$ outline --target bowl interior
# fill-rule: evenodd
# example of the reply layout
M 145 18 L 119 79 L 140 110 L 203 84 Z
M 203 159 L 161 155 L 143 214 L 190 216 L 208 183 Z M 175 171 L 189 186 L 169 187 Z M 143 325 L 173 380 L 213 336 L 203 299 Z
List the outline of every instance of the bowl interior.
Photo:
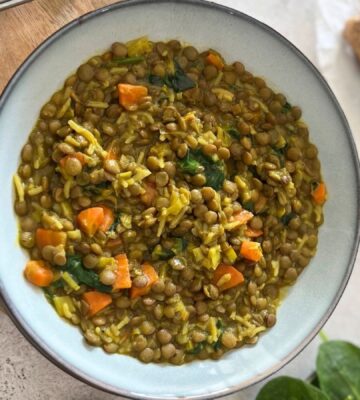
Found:
M 277 369 L 305 345 L 326 320 L 343 290 L 349 275 L 356 251 L 359 197 L 356 154 L 346 122 L 326 84 L 304 57 L 285 40 L 268 28 L 245 16 L 220 7 L 198 2 L 163 2 L 136 1 L 111 7 L 110 11 L 83 18 L 54 35 L 24 65 L 8 88 L 0 103 L 0 180 L 2 184 L 0 238 L 0 289 L 13 315 L 41 349 L 79 377 L 98 386 L 122 395 L 147 398 L 200 397 L 207 398 L 240 389 L 259 380 Z M 20 150 L 37 118 L 41 106 L 77 66 L 91 56 L 101 52 L 114 41 L 125 41 L 147 34 L 152 40 L 165 40 L 176 38 L 192 44 L 200 49 L 215 48 L 229 61 L 241 60 L 251 72 L 265 78 L 270 85 L 287 95 L 290 102 L 301 106 L 305 120 L 309 126 L 312 140 L 319 148 L 324 178 L 328 187 L 329 199 L 325 207 L 325 223 L 320 230 L 319 245 L 316 256 L 290 291 L 279 310 L 277 325 L 261 337 L 257 345 L 229 353 L 219 361 L 200 361 L 178 367 L 158 365 L 145 365 L 135 359 L 123 356 L 108 356 L 101 350 L 86 346 L 79 331 L 59 318 L 44 298 L 41 292 L 25 282 L 22 272 L 27 257 L 17 243 L 17 225 L 13 209 L 12 177 L 18 164 Z

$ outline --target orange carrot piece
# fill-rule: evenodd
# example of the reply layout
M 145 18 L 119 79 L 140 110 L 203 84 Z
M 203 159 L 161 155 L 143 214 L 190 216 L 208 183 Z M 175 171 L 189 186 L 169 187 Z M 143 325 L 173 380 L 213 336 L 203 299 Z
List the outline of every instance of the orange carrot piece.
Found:
M 325 203 L 327 196 L 327 192 L 325 183 L 321 182 L 312 193 L 312 196 L 316 204 L 317 204 L 321 205 Z
M 77 217 L 77 221 L 79 226 L 81 230 L 90 236 L 93 236 L 99 228 L 103 222 L 104 218 L 104 211 L 102 207 L 93 207 L 84 210 L 79 213 Z
M 209 63 L 215 66 L 217 69 L 222 70 L 224 67 L 224 63 L 220 56 L 214 53 L 211 53 L 211 52 L 207 55 L 206 59 L 208 62 Z
M 137 297 L 145 295 L 150 291 L 152 285 L 159 279 L 158 275 L 156 271 L 152 265 L 146 262 L 142 265 L 142 269 L 143 273 L 148 279 L 147 285 L 145 287 L 139 288 L 132 286 L 130 294 L 131 299 L 137 298 Z
M 129 110 L 135 105 L 138 105 L 144 97 L 148 95 L 148 91 L 147 87 L 139 85 L 133 85 L 129 84 L 119 83 L 118 85 L 119 101 L 120 105 Z
M 231 222 L 235 221 L 240 222 L 241 225 L 246 223 L 255 215 L 249 211 L 244 209 L 234 214 L 230 219 Z
M 104 217 L 103 220 L 98 229 L 99 230 L 103 232 L 104 232 L 108 231 L 111 226 L 114 222 L 114 215 L 113 211 L 109 208 L 105 206 L 101 206 L 101 209 L 102 207 L 104 213 Z
M 241 244 L 240 253 L 241 255 L 248 260 L 256 262 L 260 260 L 262 256 L 262 251 L 260 243 L 255 242 L 251 241 L 245 241 Z
M 263 231 L 258 229 L 254 229 L 249 227 L 247 227 L 245 231 L 245 235 L 248 237 L 253 238 L 259 237 L 263 235 Z
M 59 163 L 62 168 L 64 168 L 66 161 L 69 158 L 74 158 L 78 159 L 81 163 L 83 165 L 84 165 L 86 161 L 85 162 L 85 157 L 83 153 L 79 152 L 74 152 L 76 153 L 70 154 L 60 159 Z
M 54 278 L 54 273 L 43 260 L 31 260 L 27 262 L 24 272 L 26 279 L 33 284 L 40 287 L 46 287 L 50 285 Z
M 111 295 L 104 293 L 103 293 L 96 291 L 94 291 L 84 292 L 83 297 L 84 301 L 89 305 L 88 315 L 91 316 L 95 315 L 97 313 L 102 310 L 110 304 L 112 303 L 112 299 Z
M 146 193 L 142 194 L 140 198 L 143 203 L 147 206 L 151 206 L 154 202 L 157 196 L 157 192 L 154 184 L 152 183 L 146 183 L 145 186 Z
M 118 267 L 117 270 L 117 276 L 115 281 L 113 285 L 113 289 L 121 289 L 130 288 L 132 285 L 130 274 L 128 259 L 125 253 L 121 253 L 114 257 L 117 262 Z
M 49 230 L 48 229 L 38 228 L 36 231 L 35 238 L 37 246 L 41 249 L 45 246 L 48 245 L 54 246 L 63 245 L 65 246 L 67 238 L 67 236 L 65 232 Z
M 244 282 L 244 278 L 243 274 L 234 267 L 229 265 L 224 264 L 220 264 L 216 269 L 214 272 L 213 279 L 213 284 L 218 285 L 219 281 L 223 276 L 228 274 L 230 279 L 229 280 L 225 280 L 223 284 L 222 285 L 220 280 L 219 290 L 223 291 L 229 289 L 238 285 Z

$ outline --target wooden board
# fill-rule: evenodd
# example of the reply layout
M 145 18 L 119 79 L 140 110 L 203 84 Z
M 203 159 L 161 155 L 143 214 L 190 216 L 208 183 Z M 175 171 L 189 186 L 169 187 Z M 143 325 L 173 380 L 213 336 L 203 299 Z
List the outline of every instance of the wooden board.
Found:
M 6 84 L 18 67 L 31 52 L 34 49 L 51 34 L 72 20 L 90 11 L 116 2 L 116 0 L 34 0 L 34 1 L 0 12 L 0 94 Z

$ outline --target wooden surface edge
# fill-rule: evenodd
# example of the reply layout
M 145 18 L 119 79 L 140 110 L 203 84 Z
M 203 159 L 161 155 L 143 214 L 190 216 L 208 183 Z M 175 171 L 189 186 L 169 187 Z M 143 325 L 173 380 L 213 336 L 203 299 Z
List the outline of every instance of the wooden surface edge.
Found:
M 23 4 L 0 12 L 0 57 L 1 63 L 0 86 L 0 94 L 2 93 L 6 85 L 16 71 L 33 50 L 37 47 L 48 37 L 66 24 L 82 15 L 94 10 L 117 2 L 119 0 L 35 0 L 31 2 Z

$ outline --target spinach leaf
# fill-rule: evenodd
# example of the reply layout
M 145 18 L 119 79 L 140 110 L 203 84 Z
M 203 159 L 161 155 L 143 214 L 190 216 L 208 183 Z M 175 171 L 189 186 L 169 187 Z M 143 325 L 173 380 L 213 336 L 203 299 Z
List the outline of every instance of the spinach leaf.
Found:
M 242 204 L 242 205 L 245 210 L 246 208 L 246 210 L 251 212 L 254 213 L 254 203 L 251 201 L 249 201 Z
M 316 387 L 320 389 L 320 385 L 318 377 L 316 373 L 314 373 L 314 374 L 308 381 L 311 385 Z
M 317 373 L 319 380 L 321 390 L 329 396 L 333 400 L 360 400 L 360 348 L 350 343 L 342 341 L 329 341 L 324 343 L 320 346 L 316 364 L 317 366 Z
M 176 61 L 174 62 L 175 68 L 175 72 L 173 75 L 169 75 L 167 76 L 165 84 L 170 87 L 174 89 L 175 92 L 179 92 L 187 90 L 195 87 L 196 85 L 194 81 L 188 77 L 177 62 Z
M 222 345 L 221 340 L 221 335 L 218 339 L 213 345 L 214 350 L 216 350 L 216 351 L 220 349 Z
M 316 190 L 319 185 L 319 182 L 317 181 L 313 181 L 310 183 L 311 189 L 312 192 Z
M 201 164 L 192 156 L 190 152 L 188 152 L 184 158 L 178 161 L 178 164 L 183 173 L 188 173 L 186 174 L 194 175 L 198 173 L 201 169 Z
M 205 169 L 206 182 L 207 186 L 209 186 L 216 190 L 220 190 L 223 184 L 225 177 L 224 172 L 216 166 L 215 165 Z
M 101 193 L 103 189 L 107 189 L 111 187 L 111 182 L 109 181 L 105 181 L 95 185 L 88 185 L 84 187 L 85 190 L 93 194 L 99 194 Z
M 179 161 L 178 164 L 183 173 L 187 173 L 191 175 L 195 175 L 197 173 L 203 168 L 206 179 L 206 185 L 211 187 L 216 190 L 218 190 L 221 188 L 225 178 L 224 170 L 224 166 L 223 162 L 219 161 L 214 161 L 211 157 L 207 156 L 199 149 L 197 150 L 189 150 L 185 158 Z
M 288 147 L 287 143 L 285 146 L 281 148 L 276 148 L 278 147 L 272 146 L 272 148 L 273 152 L 278 156 L 280 163 L 281 168 L 283 168 L 285 165 L 285 154 Z
M 66 265 L 65 266 L 66 271 L 72 274 L 75 279 L 80 283 L 84 284 L 101 292 L 111 292 L 112 288 L 109 286 L 105 285 L 100 282 L 98 274 L 91 270 L 85 269 L 83 265 L 81 260 L 81 256 L 77 255 L 68 256 Z
M 121 214 L 119 211 L 115 216 L 113 224 L 110 226 L 109 231 L 113 232 L 115 231 L 117 226 L 120 222 Z
M 288 147 L 288 144 L 284 144 L 286 145 L 282 147 L 280 148 L 279 148 L 275 146 L 271 146 L 272 150 L 278 155 L 284 156 L 286 151 Z
M 196 85 L 194 81 L 187 76 L 185 72 L 176 61 L 174 60 L 175 70 L 174 74 L 168 74 L 163 77 L 156 76 L 151 74 L 148 78 L 151 85 L 161 86 L 165 85 L 172 89 L 176 92 L 181 92 L 195 87 Z
M 289 377 L 283 376 L 274 379 L 267 383 L 260 391 L 255 400 L 329 400 L 329 398 L 318 389 L 298 379 L 293 378 Z
M 186 240 L 182 238 L 177 237 L 173 239 L 175 239 L 175 243 L 171 249 L 167 249 L 162 246 L 159 244 L 154 247 L 151 253 L 152 259 L 157 260 L 168 260 L 173 257 L 181 253 L 185 250 L 187 246 L 187 242 Z
M 172 250 L 177 254 L 178 254 L 185 250 L 188 244 L 188 241 L 183 238 L 178 237 L 176 238 L 175 239 L 175 243 Z
M 296 217 L 298 215 L 292 212 L 289 213 L 284 215 L 280 218 L 280 220 L 284 225 L 288 225 L 291 220 L 292 219 Z
M 196 355 L 200 353 L 203 349 L 204 345 L 205 342 L 199 342 L 201 343 L 197 343 L 192 350 L 187 351 L 188 354 Z
M 255 165 L 249 165 L 248 168 L 248 170 L 252 173 L 253 177 L 259 179 L 260 181 L 265 183 L 266 181 L 266 179 L 264 178 L 259 174 Z
M 224 331 L 225 327 L 221 319 L 218 319 L 216 326 L 219 332 L 219 336 L 217 341 L 213 344 L 213 348 L 216 350 L 219 350 L 221 347 L 222 343 L 221 341 L 222 335 Z
M 231 127 L 226 130 L 226 131 L 229 135 L 235 139 L 240 139 L 241 135 L 240 132 L 238 132 L 235 128 Z
M 170 249 L 167 249 L 163 247 L 160 245 L 156 245 L 151 253 L 152 259 L 157 260 L 167 260 L 175 256 L 175 252 Z
M 64 287 L 64 283 L 63 279 L 59 278 L 48 286 L 43 288 L 43 291 L 47 299 L 50 303 L 53 303 L 53 298 L 56 292 L 56 289 L 62 288 Z
M 281 112 L 284 113 L 286 113 L 290 111 L 292 107 L 292 105 L 288 102 L 286 102 L 282 108 Z
M 216 190 L 218 190 L 221 188 L 225 178 L 224 170 L 224 166 L 223 162 L 218 161 L 214 161 L 211 157 L 207 156 L 200 150 L 191 150 L 190 152 L 195 159 L 199 162 L 204 169 L 204 173 L 206 178 L 206 185 L 211 187 Z
M 135 56 L 133 57 L 116 57 L 111 60 L 107 65 L 107 66 L 111 67 L 113 66 L 130 65 L 136 64 L 141 62 L 144 61 L 144 57 L 140 56 Z

